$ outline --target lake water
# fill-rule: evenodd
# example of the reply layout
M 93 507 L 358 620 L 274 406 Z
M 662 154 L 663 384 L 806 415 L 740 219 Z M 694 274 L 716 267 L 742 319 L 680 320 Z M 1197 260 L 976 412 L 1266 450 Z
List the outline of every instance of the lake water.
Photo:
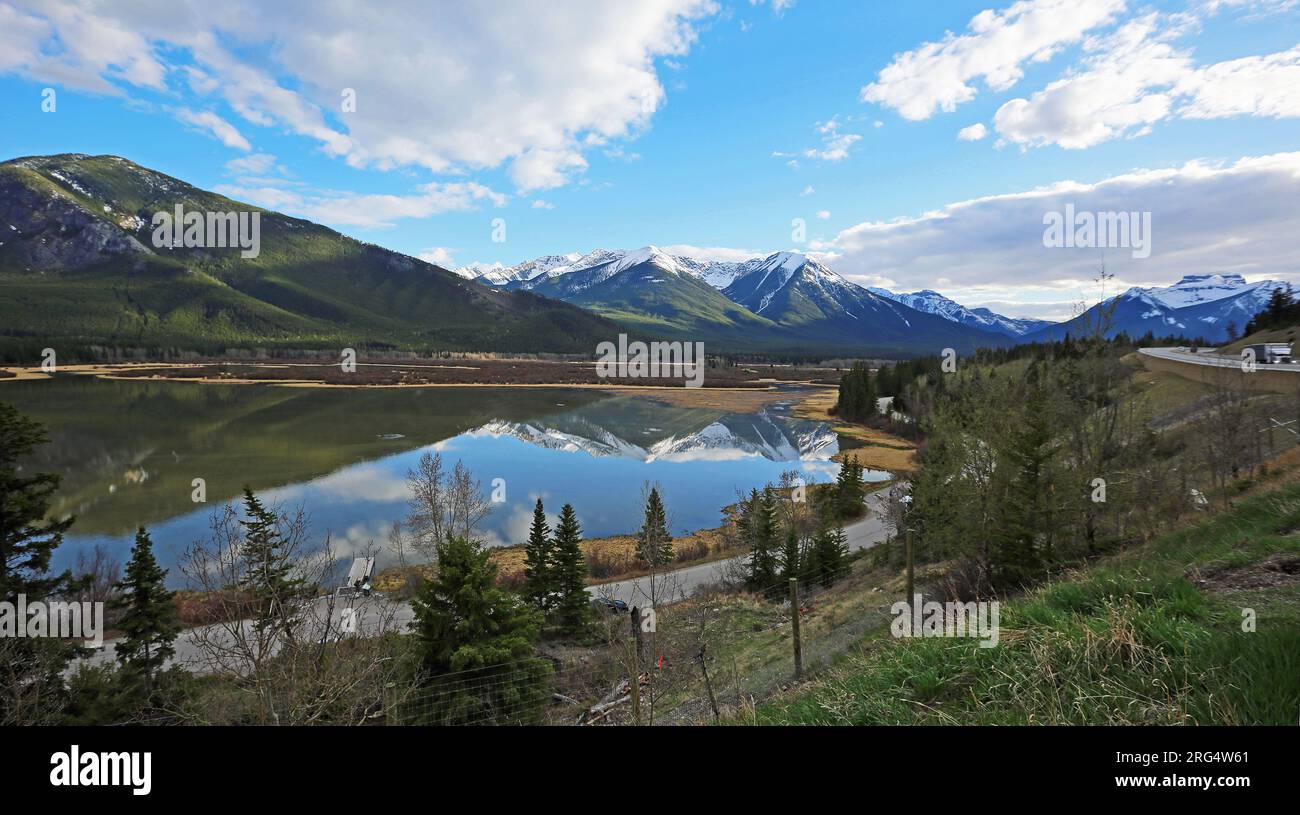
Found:
M 206 535 L 212 509 L 238 497 L 246 483 L 269 501 L 306 508 L 316 537 L 329 533 L 342 558 L 386 542 L 390 525 L 407 514 L 405 475 L 425 450 L 439 451 L 448 467 L 462 459 L 488 494 L 494 479 L 504 479 L 505 496 L 483 525 L 491 545 L 523 543 L 537 496 L 553 516 L 565 502 L 573 503 L 586 537 L 631 533 L 639 526 L 643 485 L 656 482 L 665 498 L 674 535 L 719 524 L 721 508 L 743 491 L 779 480 L 782 471 L 797 470 L 809 484 L 835 479 L 840 438 L 825 424 L 791 418 L 787 402 L 750 413 L 668 405 L 646 394 L 616 395 L 590 389 L 512 388 L 326 389 L 103 380 L 64 374 L 52 380 L 0 383 L 0 399 L 47 425 L 52 443 L 41 448 L 29 467 L 63 476 L 53 514 L 77 516 L 71 535 L 56 554 L 55 569 L 70 565 L 78 548 L 105 542 L 125 562 L 136 526 L 148 526 L 164 566 L 172 567 L 185 546 Z M 195 477 L 206 482 L 207 504 L 195 504 L 191 497 Z

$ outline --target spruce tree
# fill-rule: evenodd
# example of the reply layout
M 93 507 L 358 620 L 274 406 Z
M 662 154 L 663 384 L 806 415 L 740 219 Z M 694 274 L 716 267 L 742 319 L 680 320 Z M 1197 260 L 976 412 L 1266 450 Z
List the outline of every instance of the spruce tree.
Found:
M 405 710 L 406 721 L 442 725 L 536 723 L 548 696 L 546 685 L 550 665 L 534 656 L 534 646 L 541 628 L 541 615 L 512 594 L 496 585 L 497 569 L 487 550 L 465 538 L 451 537 L 437 545 L 438 576 L 424 584 L 413 603 L 416 646 L 425 688 Z
M 1010 433 L 1002 469 L 1010 477 L 1005 500 L 1001 508 L 1002 518 L 994 534 L 991 570 L 994 583 L 1002 588 L 1017 588 L 1038 575 L 1043 565 L 1043 553 L 1038 546 L 1047 499 L 1052 442 L 1054 436 L 1051 418 L 1048 414 L 1048 402 L 1038 367 L 1035 363 L 1027 370 L 1024 398 L 1023 422 Z
M 50 499 L 61 481 L 57 475 L 42 473 L 26 474 L 20 465 L 38 445 L 49 441 L 41 425 L 0 402 L 0 601 L 16 604 L 20 594 L 30 603 L 65 593 L 79 587 L 68 570 L 52 576 L 49 572 L 52 555 L 73 523 L 72 517 L 57 521 L 46 521 Z M 62 673 L 77 649 L 54 638 L 0 638 L 0 724 L 41 723 L 54 713 L 63 689 Z
M 670 563 L 674 556 L 672 541 L 666 527 L 666 513 L 657 489 L 653 487 L 648 495 L 643 525 L 637 534 L 636 556 L 643 561 L 656 566 Z
M 551 568 L 555 593 L 554 620 L 563 634 L 581 634 L 589 618 L 590 610 L 590 598 L 586 590 L 586 561 L 580 546 L 581 538 L 581 528 L 571 505 L 565 504 L 561 511 L 551 552 Z
M 176 610 L 172 601 L 173 593 L 165 589 L 166 570 L 160 567 L 155 559 L 149 534 L 142 526 L 138 532 L 123 579 L 115 585 L 121 594 L 110 603 L 113 609 L 123 611 L 119 626 L 124 635 L 117 645 L 117 659 L 129 678 L 141 680 L 146 690 L 151 690 L 156 676 L 175 651 L 173 644 L 179 630 Z
M 791 527 L 787 532 L 781 555 L 781 580 L 786 583 L 791 579 L 796 579 L 802 576 L 800 570 L 801 564 L 799 540 L 795 530 Z
M 840 518 L 850 518 L 862 514 L 863 469 L 855 456 L 846 458 L 842 463 L 840 471 L 837 477 L 835 490 L 837 510 Z
M 21 474 L 20 463 L 39 445 L 49 441 L 41 424 L 23 416 L 7 404 L 0 403 L 0 599 L 14 603 L 18 595 L 25 595 L 29 603 L 68 590 L 71 586 L 71 573 L 66 571 L 57 575 L 48 574 L 52 555 L 73 523 L 72 517 L 57 521 L 45 521 L 51 497 L 60 483 L 60 476 L 47 473 Z
M 555 588 L 551 567 L 553 545 L 550 536 L 550 528 L 546 518 L 542 500 L 538 498 L 535 507 L 533 520 L 530 528 L 528 541 L 525 545 L 524 573 L 525 577 L 524 595 L 535 608 L 544 613 L 549 610 Z
M 761 495 L 755 491 L 751 498 L 752 529 L 749 560 L 748 587 L 751 591 L 773 592 L 777 582 L 778 570 L 776 537 L 778 533 L 775 503 L 769 490 L 765 490 Z
M 244 487 L 245 518 L 239 521 L 244 528 L 241 555 L 245 563 L 245 571 L 240 580 L 240 587 L 250 595 L 255 605 L 254 624 L 259 633 L 287 628 L 288 615 L 285 608 L 303 589 L 302 581 L 292 577 L 293 564 L 286 547 L 286 541 L 281 531 L 277 514 L 264 506 L 250 488 Z
M 811 579 L 818 580 L 825 586 L 829 586 L 847 572 L 848 552 L 847 539 L 842 525 L 834 516 L 835 511 L 832 500 L 825 500 L 819 508 L 818 527 L 813 540 L 809 558 L 811 562 L 807 571 Z

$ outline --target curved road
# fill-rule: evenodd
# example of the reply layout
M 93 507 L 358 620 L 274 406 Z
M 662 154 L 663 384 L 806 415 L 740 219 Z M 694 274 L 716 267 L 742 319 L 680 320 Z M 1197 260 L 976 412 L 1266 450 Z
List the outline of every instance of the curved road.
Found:
M 1192 353 L 1184 348 L 1163 347 L 1165 348 L 1139 348 L 1139 354 L 1181 363 L 1213 367 L 1240 368 L 1242 360 L 1240 356 L 1220 355 L 1212 352 L 1218 349 L 1206 349 L 1197 353 Z M 1258 363 L 1255 370 L 1300 373 L 1300 363 L 1293 362 L 1288 364 L 1274 363 L 1270 364 Z
M 304 604 L 302 611 L 306 624 L 301 637 L 337 635 L 341 619 L 346 613 L 360 636 L 374 636 L 389 631 L 404 631 L 415 618 L 410 603 L 390 601 L 378 595 L 369 598 L 335 601 L 327 596 Z M 212 664 L 207 656 L 214 649 L 201 647 L 203 642 L 229 644 L 252 635 L 251 624 L 245 621 L 239 624 L 213 625 L 182 631 L 175 641 L 176 654 L 171 663 L 179 664 L 196 673 L 208 673 L 221 670 L 223 666 Z M 666 572 L 656 578 L 655 594 L 658 604 L 663 605 L 686 597 L 702 586 L 725 580 L 728 571 L 743 562 L 744 555 Z M 866 549 L 884 541 L 890 532 L 881 512 L 886 496 L 884 489 L 867 496 L 867 517 L 844 527 L 849 551 Z M 590 586 L 587 590 L 592 596 L 621 600 L 629 605 L 646 606 L 650 603 L 650 577 L 640 577 L 629 580 Z M 109 641 L 79 664 L 99 665 L 115 660 L 116 641 Z
M 660 605 L 677 601 L 690 595 L 701 586 L 720 582 L 728 578 L 728 572 L 744 561 L 745 555 L 666 572 L 656 577 L 655 598 Z M 850 552 L 868 548 L 885 541 L 890 531 L 880 512 L 887 493 L 882 490 L 870 494 L 866 500 L 868 511 L 866 518 L 845 526 L 846 538 Z M 589 586 L 588 591 L 592 596 L 624 601 L 630 606 L 645 606 L 650 604 L 650 577 L 640 577 L 624 581 Z

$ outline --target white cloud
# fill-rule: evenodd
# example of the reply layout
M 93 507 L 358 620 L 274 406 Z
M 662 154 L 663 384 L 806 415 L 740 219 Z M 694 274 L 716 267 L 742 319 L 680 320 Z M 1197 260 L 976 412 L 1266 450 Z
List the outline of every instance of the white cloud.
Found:
M 333 226 L 386 227 L 401 219 L 427 217 L 445 212 L 472 210 L 486 204 L 502 207 L 509 198 L 480 184 L 468 182 L 422 184 L 416 193 L 408 195 L 362 194 L 331 191 L 292 191 L 270 186 L 254 187 L 235 185 L 218 185 L 215 190 L 224 195 Z
M 817 122 L 813 128 L 820 134 L 823 142 L 822 147 L 805 149 L 798 154 L 806 158 L 830 162 L 838 162 L 848 157 L 851 146 L 862 139 L 860 134 L 840 132 L 841 123 L 837 115 L 824 122 Z M 771 155 L 778 157 L 788 158 L 797 154 L 775 151 Z M 791 157 L 787 164 L 792 167 L 798 167 L 798 161 Z
M 1209 119 L 1245 115 L 1278 118 L 1300 117 L 1300 45 L 1287 51 L 1263 56 L 1254 56 L 1212 64 L 1179 82 L 1176 92 L 1190 95 L 1191 99 L 1179 112 L 1182 117 L 1192 119 Z
M 826 220 L 831 217 L 831 213 L 827 210 L 821 210 L 816 213 L 816 217 L 822 220 Z
M 77 3 L 48 0 L 23 2 L 0 4 L 0 71 L 12 71 L 31 78 L 91 92 L 118 95 L 122 93 L 119 83 L 158 90 L 164 89 L 166 69 L 149 42 L 131 24 L 94 13 Z
M 812 185 L 807 185 L 801 194 L 800 193 L 801 197 L 805 197 L 814 194 L 815 190 Z
M 217 139 L 228 147 L 248 151 L 252 149 L 251 143 L 230 123 L 211 111 L 195 111 L 183 108 L 176 111 L 177 119 Z
M 238 115 L 253 125 L 281 127 L 319 142 L 323 151 L 358 167 L 424 167 L 436 173 L 506 167 L 521 191 L 559 186 L 585 167 L 584 152 L 640 132 L 667 97 L 657 75 L 656 59 L 687 55 L 696 38 L 695 24 L 719 10 L 714 0 L 580 0 L 552 5 L 516 0 L 377 14 L 363 3 L 286 0 L 269 5 L 248 0 L 219 4 L 190 0 L 169 4 L 94 4 L 72 0 L 20 0 L 32 9 L 0 30 L 2 69 L 101 92 L 119 92 L 122 85 L 162 89 L 170 67 L 196 91 L 219 94 Z M 343 88 L 356 90 L 356 112 L 340 112 Z M 197 74 L 164 62 L 187 53 Z
M 1300 199 L 1300 152 L 1241 159 L 1225 166 L 1196 161 L 1168 169 L 1141 170 L 1089 184 L 1067 181 L 1029 191 L 957 202 L 918 217 L 858 224 L 841 231 L 832 241 L 811 246 L 839 272 L 860 283 L 907 291 L 936 287 L 960 302 L 974 304 L 992 301 L 1026 303 L 1025 313 L 1040 316 L 1059 315 L 1059 303 L 1092 297 L 1092 281 L 1102 260 L 1120 285 L 1168 285 L 1186 274 L 1233 272 L 1255 279 L 1300 280 L 1293 237 L 1300 232 L 1300 215 L 1293 203 Z M 1128 250 L 1051 249 L 1043 247 L 1043 216 L 1050 211 L 1062 211 L 1069 202 L 1079 211 L 1134 211 L 1152 213 L 1151 257 L 1136 260 Z
M 457 250 L 446 247 L 431 247 L 418 252 L 418 258 L 432 264 L 445 268 L 450 269 L 454 268 L 454 254 Z
M 1087 31 L 1110 22 L 1125 8 L 1123 0 L 1020 0 L 1002 11 L 984 10 L 970 20 L 968 33 L 959 36 L 949 32 L 942 41 L 925 43 L 916 49 L 898 55 L 877 75 L 877 80 L 861 89 L 861 101 L 878 103 L 894 109 L 907 120 L 924 120 L 939 110 L 949 112 L 974 98 L 977 92 L 971 83 L 978 78 L 992 91 L 1005 91 L 1022 79 L 1024 62 L 1046 62 L 1064 46 L 1081 41 Z
M 542 199 L 534 199 L 531 204 L 531 208 L 536 209 L 540 209 L 551 210 L 555 208 L 555 204 Z
M 261 153 L 254 153 L 249 155 L 236 158 L 226 162 L 224 166 L 230 172 L 237 175 L 261 176 L 271 172 L 276 168 L 276 158 L 273 154 Z
M 984 139 L 987 135 L 987 127 L 982 123 L 976 123 L 961 129 L 958 133 L 957 138 L 964 141 L 976 141 Z
M 1189 50 L 1176 48 L 1172 42 L 1194 28 L 1194 20 L 1183 15 L 1167 17 L 1152 12 L 1127 23 L 1111 35 L 1090 40 L 1087 47 L 1092 53 L 1078 69 L 1029 97 L 1009 100 L 995 113 L 995 125 L 1001 138 L 1016 144 L 1035 147 L 1054 144 L 1067 149 L 1082 149 L 1116 138 L 1146 135 L 1156 123 L 1170 118 L 1209 119 L 1245 115 L 1279 118 L 1300 116 L 1300 46 L 1284 52 L 1243 58 L 1197 67 Z

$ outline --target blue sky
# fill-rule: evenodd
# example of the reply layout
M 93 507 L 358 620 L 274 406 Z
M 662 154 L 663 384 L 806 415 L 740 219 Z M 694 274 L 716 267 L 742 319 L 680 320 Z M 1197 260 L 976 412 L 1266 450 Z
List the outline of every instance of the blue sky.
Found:
M 1300 279 L 1292 245 L 1300 181 L 1300 5 L 1293 0 L 1197 0 L 1141 4 L 1117 0 L 903 3 L 658 0 L 619 2 L 384 4 L 272 4 L 135 3 L 121 9 L 74 0 L 0 1 L 0 158 L 60 152 L 113 153 L 233 197 L 326 223 L 350 235 L 448 265 L 517 262 L 544 254 L 652 244 L 722 259 L 791 248 L 814 252 L 855 282 L 904 290 L 936 288 L 962 302 L 1055 318 L 1098 295 L 1089 282 L 1102 259 L 1121 285 L 1165 285 L 1188 273 L 1231 271 L 1255 279 Z M 1043 248 L 1041 213 L 1064 205 L 1153 212 L 1153 257 Z M 356 91 L 356 111 L 339 110 L 345 87 Z M 494 218 L 505 219 L 506 241 L 491 241 Z M 55 112 L 41 110 L 44 88 L 56 90 Z M 793 239 L 791 221 L 806 221 L 806 241 Z M 958 138 L 966 128 L 984 129 L 981 139 Z

